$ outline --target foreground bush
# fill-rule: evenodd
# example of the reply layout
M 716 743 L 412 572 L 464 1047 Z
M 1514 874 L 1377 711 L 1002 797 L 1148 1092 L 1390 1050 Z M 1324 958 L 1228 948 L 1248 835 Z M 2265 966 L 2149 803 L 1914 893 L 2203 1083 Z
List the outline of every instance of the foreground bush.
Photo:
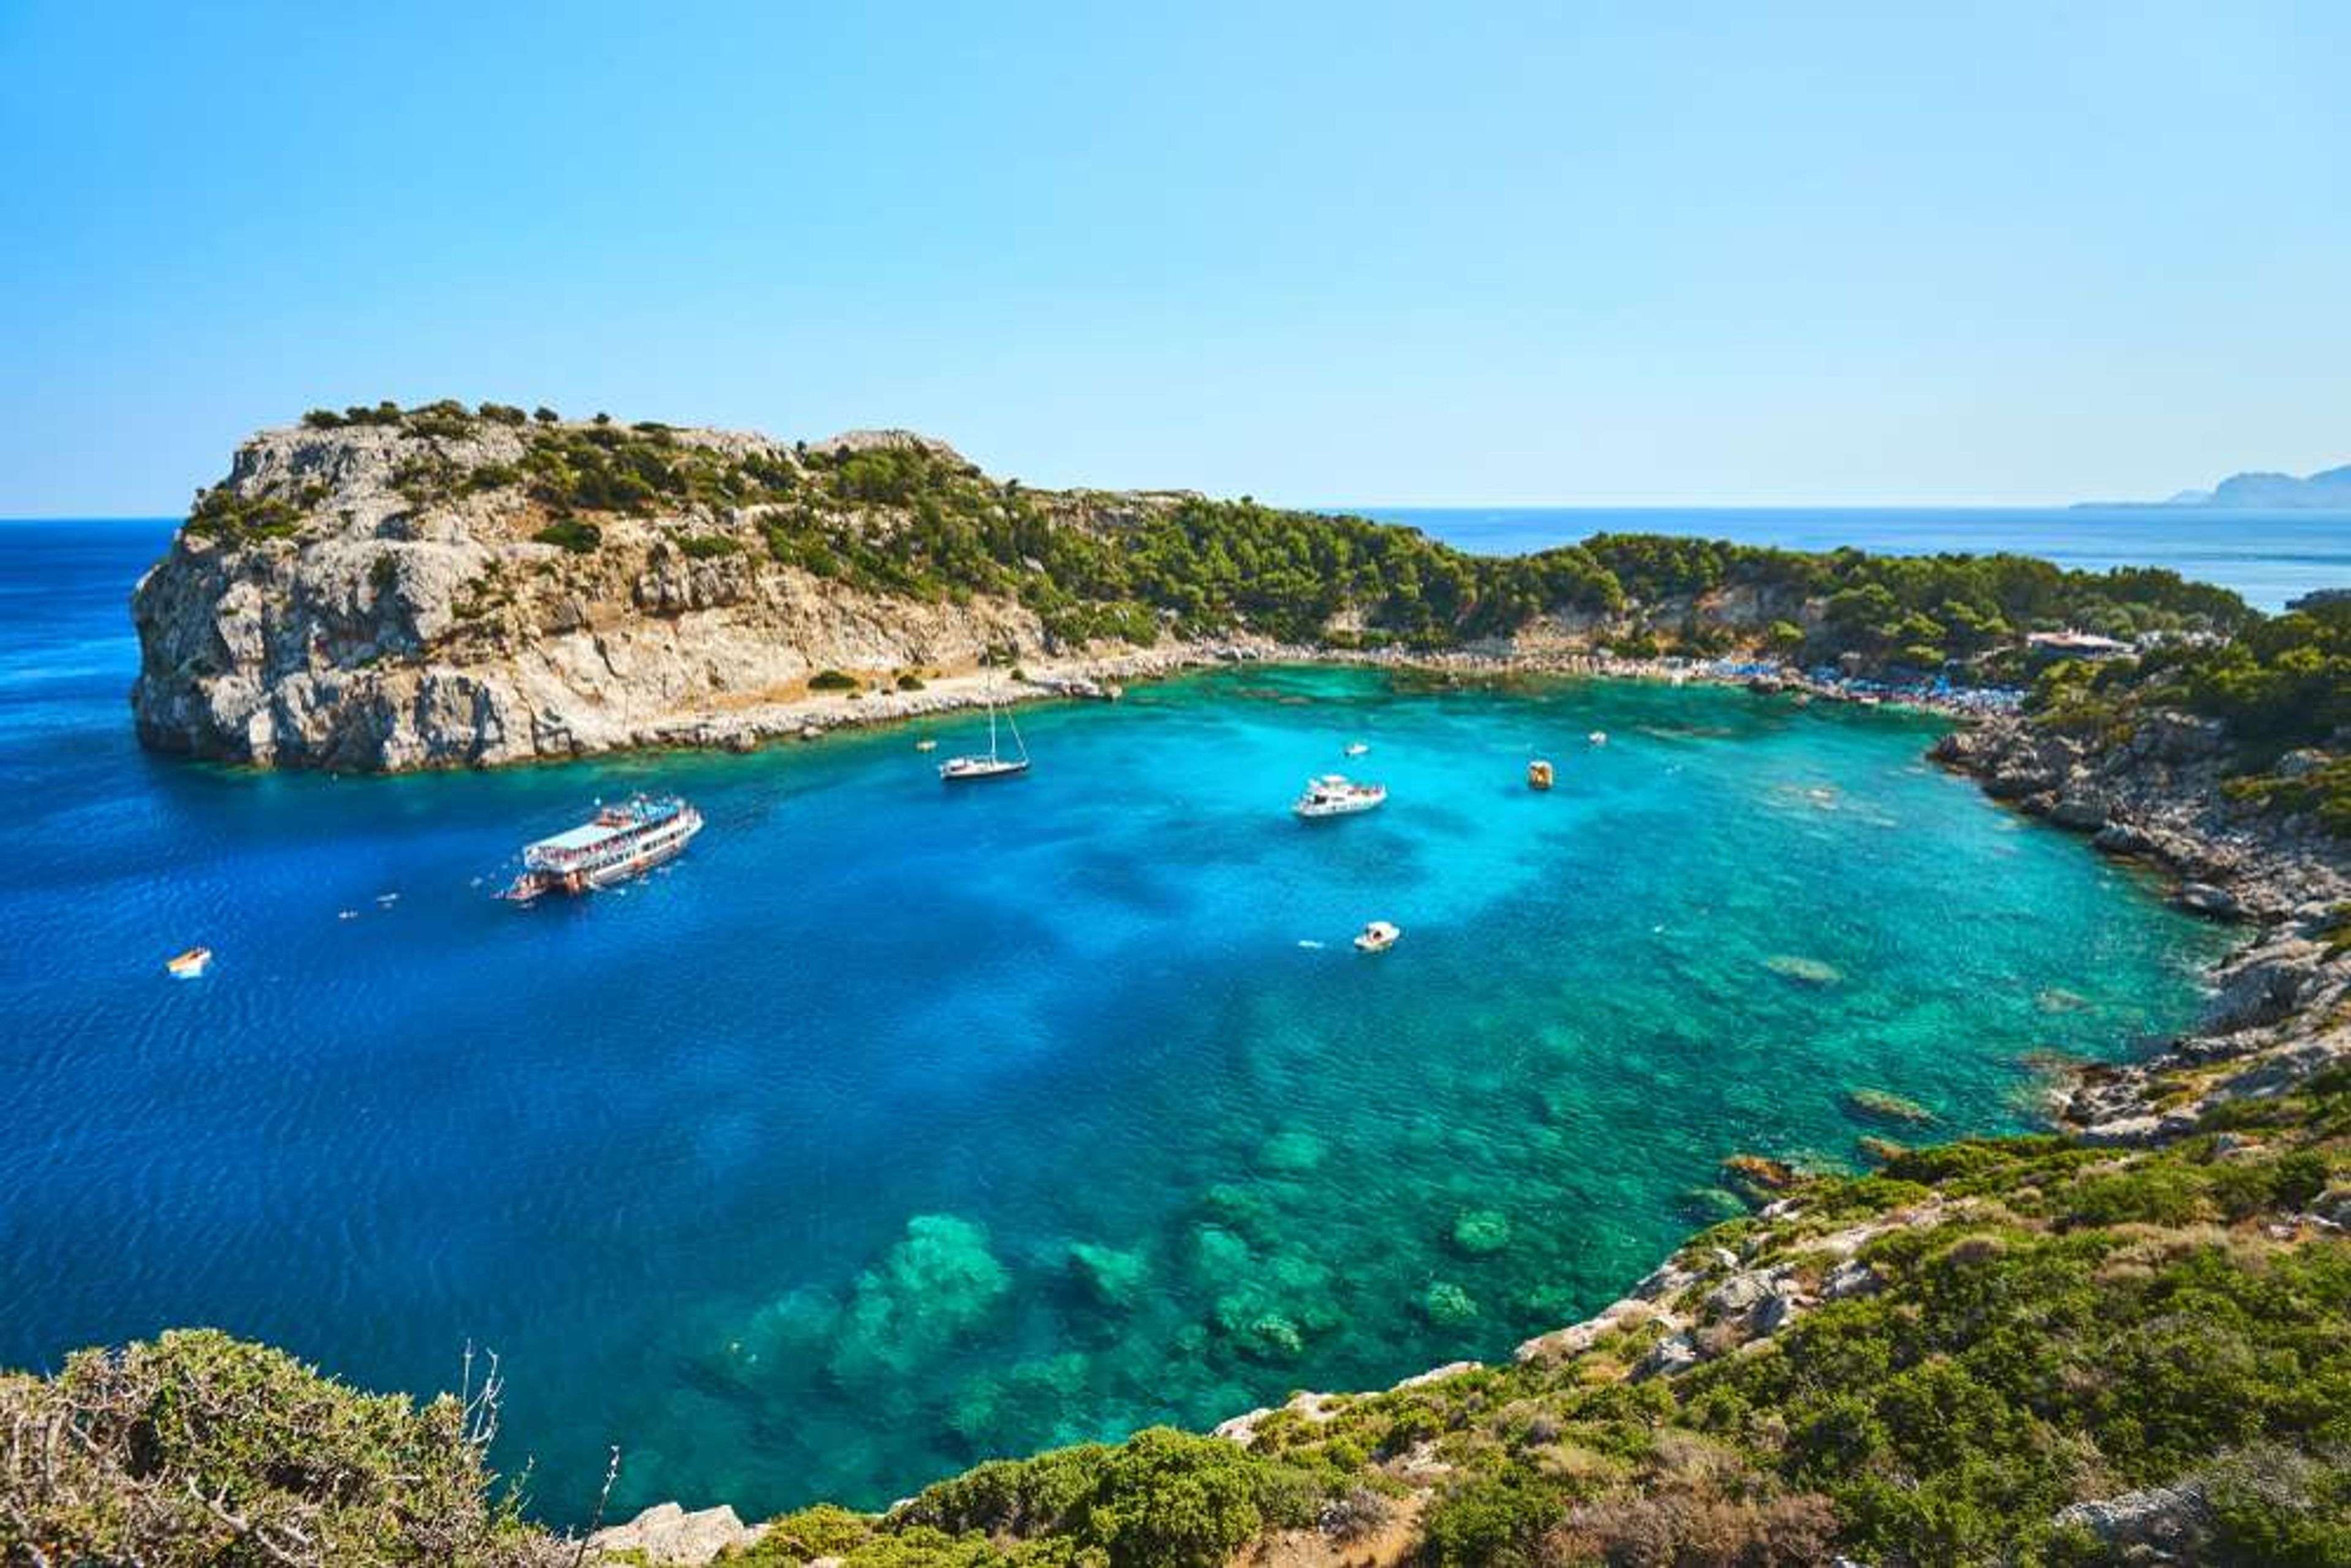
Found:
M 434 1563 L 460 1568 L 528 1568 L 570 1563 L 572 1549 L 520 1521 L 512 1492 L 498 1492 L 482 1455 L 495 1417 L 495 1385 L 470 1406 L 446 1395 L 420 1408 L 402 1396 L 366 1396 L 322 1376 L 280 1352 L 208 1331 L 176 1331 L 120 1351 L 78 1352 L 53 1379 L 0 1375 L 0 1534 L 11 1563 L 136 1563 L 158 1568 Z

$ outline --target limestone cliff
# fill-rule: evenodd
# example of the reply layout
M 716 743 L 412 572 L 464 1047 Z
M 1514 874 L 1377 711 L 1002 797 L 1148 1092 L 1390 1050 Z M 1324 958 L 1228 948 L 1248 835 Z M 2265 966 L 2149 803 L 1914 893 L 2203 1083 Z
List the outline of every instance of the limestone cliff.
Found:
M 1008 597 L 898 594 L 811 570 L 774 543 L 822 528 L 879 536 L 913 524 L 890 500 L 841 502 L 817 475 L 862 453 L 907 453 L 989 487 L 946 444 L 902 432 L 853 433 L 810 448 L 749 434 L 473 416 L 458 412 L 266 431 L 249 439 L 132 598 L 142 665 L 131 699 L 141 741 L 163 750 L 265 766 L 389 770 L 566 757 L 635 745 L 728 743 L 800 726 L 788 706 L 820 671 L 843 671 L 877 688 L 908 676 L 1082 651 L 1050 635 L 1037 614 Z M 1114 527 L 1172 503 L 1168 496 L 1081 493 L 1050 498 L 1057 527 Z M 655 465 L 652 486 L 632 471 Z

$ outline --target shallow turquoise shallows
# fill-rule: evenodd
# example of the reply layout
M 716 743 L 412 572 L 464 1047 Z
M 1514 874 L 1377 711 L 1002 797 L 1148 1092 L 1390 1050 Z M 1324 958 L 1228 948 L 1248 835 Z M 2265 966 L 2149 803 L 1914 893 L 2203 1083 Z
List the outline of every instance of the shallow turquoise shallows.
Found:
M 876 1505 L 975 1459 L 1168 1421 L 1201 1426 L 1302 1387 L 1374 1387 L 1452 1357 L 1506 1357 L 1515 1340 L 1603 1305 L 1727 1204 L 1715 1166 L 1739 1150 L 1847 1164 L 1861 1134 L 1928 1135 L 1855 1117 L 1840 1096 L 1874 1088 L 1922 1102 L 1943 1134 L 2023 1124 L 2038 1053 L 2118 1054 L 2185 1017 L 2217 942 L 2070 838 L 2009 816 L 1921 761 L 1930 723 L 1704 689 L 1563 682 L 1456 690 L 1353 671 L 1232 670 L 1019 716 L 1037 767 L 1019 781 L 945 789 L 931 763 L 985 732 L 971 716 L 743 758 L 686 755 L 392 781 L 245 775 L 141 756 L 129 737 L 124 591 L 161 541 L 150 529 L 0 531 L 0 1362 L 51 1365 L 68 1348 L 204 1322 L 284 1344 L 361 1384 L 421 1390 L 454 1383 L 467 1339 L 499 1351 L 508 1385 L 503 1461 L 535 1456 L 534 1506 L 560 1521 L 586 1514 L 611 1442 L 624 1449 L 616 1510 L 666 1497 L 769 1511 L 824 1494 Z M 489 898 L 517 846 L 636 788 L 683 791 L 710 824 L 682 862 L 623 891 L 521 911 Z M 1307 775 L 1343 767 L 1393 791 L 1375 815 L 1304 826 L 1287 809 Z M 206 978 L 175 983 L 162 960 L 195 942 L 218 954 Z M 1392 952 L 1360 956 L 1349 939 L 1373 918 L 1404 927 Z M 1550 794 L 1523 782 L 1534 756 L 1558 765 Z

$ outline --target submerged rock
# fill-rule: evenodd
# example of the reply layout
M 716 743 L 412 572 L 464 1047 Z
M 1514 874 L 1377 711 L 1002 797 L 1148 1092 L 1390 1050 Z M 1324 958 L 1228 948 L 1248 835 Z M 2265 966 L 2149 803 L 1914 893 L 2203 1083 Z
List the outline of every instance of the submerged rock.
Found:
M 902 1375 L 940 1353 L 987 1318 L 1011 1286 L 1008 1273 L 989 1249 L 986 1230 L 975 1223 L 949 1215 L 920 1215 L 907 1221 L 905 1238 L 892 1248 L 880 1265 L 859 1275 L 842 1318 L 840 1338 L 830 1362 L 836 1375 L 847 1379 Z
M 1870 1088 L 1849 1089 L 1841 1096 L 1841 1103 L 1848 1113 L 1857 1116 L 1913 1125 L 1928 1125 L 1938 1119 L 1934 1112 L 1917 1102 L 1888 1092 Z
M 1684 1217 L 1702 1225 L 1709 1225 L 1743 1216 L 1748 1212 L 1748 1205 L 1738 1193 L 1722 1186 L 1700 1186 L 1685 1189 L 1677 1197 L 1677 1208 Z
M 1305 1174 L 1320 1166 L 1325 1155 L 1325 1145 L 1320 1137 L 1305 1130 L 1290 1129 L 1277 1134 L 1268 1140 L 1259 1151 L 1257 1164 L 1266 1171 L 1282 1175 Z
M 1460 1285 L 1447 1281 L 1437 1281 L 1431 1284 L 1425 1294 L 1422 1304 L 1425 1314 L 1433 1325 L 1442 1328 L 1462 1327 L 1477 1321 L 1480 1314 L 1479 1304 Z
M 1844 978 L 1842 972 L 1833 966 L 1822 960 L 1795 955 L 1775 954 L 1762 960 L 1766 967 L 1785 977 L 1811 986 L 1825 986 L 1836 984 Z
M 1123 1250 L 1092 1243 L 1078 1242 L 1069 1248 L 1069 1263 L 1071 1273 L 1100 1305 L 1123 1310 L 1132 1307 L 1138 1301 L 1149 1270 L 1148 1261 L 1140 1251 Z
M 1485 1256 L 1500 1251 L 1510 1244 L 1511 1228 L 1508 1217 L 1496 1209 L 1466 1210 L 1456 1220 L 1451 1231 L 1451 1239 L 1457 1249 L 1473 1256 Z
M 1741 1153 L 1727 1157 L 1719 1166 L 1727 1186 L 1751 1202 L 1762 1202 L 1795 1186 L 1800 1176 L 1788 1163 L 1767 1156 Z

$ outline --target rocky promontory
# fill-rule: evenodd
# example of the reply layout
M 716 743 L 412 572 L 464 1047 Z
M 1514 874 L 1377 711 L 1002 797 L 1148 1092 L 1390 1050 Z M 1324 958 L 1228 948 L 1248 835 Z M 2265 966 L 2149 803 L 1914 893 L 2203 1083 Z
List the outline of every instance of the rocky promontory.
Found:
M 1008 595 L 900 592 L 791 558 L 818 523 L 883 536 L 919 523 L 883 497 L 840 499 L 839 475 L 867 457 L 883 489 L 904 465 L 978 486 L 976 469 L 943 444 L 902 432 L 854 432 L 812 446 L 726 432 L 444 413 L 266 431 L 247 441 L 132 599 L 142 666 L 131 699 L 141 739 L 157 749 L 249 764 L 371 772 L 561 758 L 641 745 L 735 743 L 801 728 L 811 686 L 900 698 L 941 674 L 1124 652 L 1123 644 L 1053 636 L 1037 612 Z M 1055 497 L 1060 527 L 1111 528 L 1171 502 L 1165 496 Z

